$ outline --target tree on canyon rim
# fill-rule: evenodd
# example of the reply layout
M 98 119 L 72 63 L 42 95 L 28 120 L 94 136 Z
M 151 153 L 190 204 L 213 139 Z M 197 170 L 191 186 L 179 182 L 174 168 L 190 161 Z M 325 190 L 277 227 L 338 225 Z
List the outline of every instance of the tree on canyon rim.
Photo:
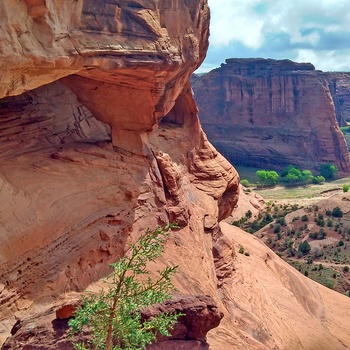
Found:
M 83 299 L 82 305 L 78 308 L 73 319 L 68 322 L 73 334 L 87 332 L 91 333 L 91 340 L 74 343 L 74 347 L 79 350 L 94 349 L 98 350 L 145 349 L 146 345 L 150 344 L 156 340 L 157 332 L 162 335 L 169 336 L 169 331 L 174 325 L 181 314 L 172 313 L 159 315 L 147 320 L 142 320 L 140 310 L 155 303 L 161 303 L 171 298 L 170 292 L 175 290 L 171 280 L 178 266 L 168 268 L 158 271 L 158 275 L 154 280 L 150 276 L 150 272 L 147 268 L 147 263 L 156 259 L 162 255 L 165 242 L 172 228 L 177 228 L 174 223 L 163 227 L 159 227 L 152 231 L 148 229 L 136 244 L 131 245 L 128 254 L 117 262 L 111 265 L 113 272 L 106 280 L 109 285 L 108 290 L 102 290 L 97 294 L 89 293 Z M 146 277 L 146 282 L 140 282 L 140 277 Z

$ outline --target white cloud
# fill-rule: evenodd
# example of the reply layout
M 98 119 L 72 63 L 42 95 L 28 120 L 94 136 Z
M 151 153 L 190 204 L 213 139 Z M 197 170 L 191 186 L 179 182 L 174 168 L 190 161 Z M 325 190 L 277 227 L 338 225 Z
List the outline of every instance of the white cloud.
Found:
M 255 57 L 288 58 L 301 61 L 311 61 L 319 69 L 327 70 L 350 69 L 350 5 L 349 0 L 209 0 L 212 15 L 210 45 L 211 45 L 206 64 L 218 66 L 227 57 Z
M 265 21 L 252 13 L 252 7 L 260 2 L 259 0 L 233 1 L 231 0 L 209 0 L 212 16 L 210 41 L 213 46 L 228 45 L 231 40 L 239 40 L 249 47 L 258 47 L 261 43 L 261 30 Z

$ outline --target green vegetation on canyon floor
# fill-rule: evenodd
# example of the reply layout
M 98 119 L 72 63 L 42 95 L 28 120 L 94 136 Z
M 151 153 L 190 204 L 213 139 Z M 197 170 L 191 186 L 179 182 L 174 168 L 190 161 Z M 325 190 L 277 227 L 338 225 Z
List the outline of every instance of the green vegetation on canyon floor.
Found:
M 270 170 L 260 169 L 255 171 L 255 177 L 249 172 L 246 174 L 249 176 L 250 180 L 242 176 L 241 184 L 247 187 L 255 186 L 259 188 L 274 187 L 278 184 L 284 185 L 286 187 L 306 186 L 312 184 L 322 184 L 326 182 L 326 180 L 333 180 L 338 172 L 338 168 L 336 166 L 329 163 L 320 164 L 319 174 L 314 175 L 310 170 L 303 170 L 294 165 L 288 165 L 279 173 L 274 170 Z M 241 176 L 244 171 L 241 170 Z
M 255 191 L 266 200 L 265 207 L 255 216 L 248 210 L 243 217 L 232 224 L 258 237 L 282 258 L 306 276 L 332 289 L 349 296 L 350 290 L 350 197 L 348 183 L 350 183 L 350 178 L 345 178 L 320 185 L 309 185 L 305 187 L 297 187 L 291 188 L 279 186 L 274 188 L 260 189 Z M 246 192 L 251 190 L 246 188 Z

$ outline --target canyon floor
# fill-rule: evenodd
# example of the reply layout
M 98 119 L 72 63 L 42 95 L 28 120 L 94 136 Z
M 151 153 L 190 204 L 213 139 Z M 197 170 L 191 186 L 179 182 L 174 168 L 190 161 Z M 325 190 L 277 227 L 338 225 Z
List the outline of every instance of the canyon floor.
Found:
M 243 195 L 249 203 L 255 205 L 255 211 L 247 209 L 249 204 L 237 216 L 231 217 L 228 221 L 259 238 L 283 259 L 305 275 L 329 288 L 349 296 L 350 286 L 350 275 L 349 271 L 350 261 L 350 194 L 342 192 L 342 185 L 350 183 L 350 176 L 326 183 L 322 185 L 311 185 L 304 187 L 286 188 L 281 186 L 265 189 L 242 189 Z M 307 247 L 302 253 L 303 242 Z M 245 253 L 243 247 L 241 252 Z

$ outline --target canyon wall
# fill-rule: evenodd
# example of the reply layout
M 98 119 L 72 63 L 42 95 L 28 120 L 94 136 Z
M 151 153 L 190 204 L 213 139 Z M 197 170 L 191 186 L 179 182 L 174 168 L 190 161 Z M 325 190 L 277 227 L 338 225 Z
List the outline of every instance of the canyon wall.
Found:
M 220 326 L 207 335 L 212 349 L 313 349 L 345 349 L 350 342 L 348 330 L 350 299 L 324 289 L 292 269 L 252 236 L 219 222 L 231 213 L 238 200 L 238 175 L 228 161 L 210 144 L 200 125 L 197 108 L 188 79 L 204 58 L 208 43 L 209 11 L 206 0 L 144 0 L 122 1 L 78 0 L 74 1 L 28 0 L 15 2 L 6 0 L 1 2 L 0 95 L 0 190 L 1 198 L 0 223 L 0 343 L 5 342 L 2 349 L 55 349 L 72 347 L 59 327 L 54 311 L 77 297 L 86 288 L 95 290 L 101 286 L 100 280 L 110 272 L 108 265 L 126 253 L 130 243 L 135 242 L 146 229 L 175 220 L 181 228 L 173 231 L 165 247 L 165 255 L 149 268 L 156 271 L 166 265 L 179 266 L 173 282 L 182 294 L 211 295 L 215 302 L 200 296 L 200 309 L 208 316 L 207 308 L 225 314 Z M 241 243 L 250 248 L 251 257 L 236 254 Z M 201 337 L 196 346 L 201 350 L 205 337 L 200 329 Z M 181 343 L 182 349 L 193 349 L 191 343 Z
M 337 123 L 337 117 L 341 122 L 347 114 L 347 104 L 345 102 L 347 74 L 328 74 L 318 71 L 309 63 L 296 63 L 288 60 L 254 59 L 228 59 L 221 67 L 203 75 L 193 77 L 193 86 L 200 111 L 200 118 L 205 131 L 212 142 L 233 164 L 264 168 L 280 169 L 291 163 L 305 169 L 317 171 L 321 163 L 331 163 L 337 165 L 342 176 L 350 173 L 350 162 L 346 143 Z
M 237 200 L 238 176 L 234 169 L 208 142 L 199 124 L 197 109 L 188 81 L 190 76 L 203 60 L 208 46 L 209 12 L 207 1 L 147 0 L 105 2 L 92 0 L 78 1 L 59 1 L 30 0 L 21 2 L 3 1 L 0 5 L 2 34 L 1 38 L 0 75 L 2 83 L 0 93 L 0 188 L 2 201 L 0 216 L 0 336 L 2 342 L 8 335 L 17 318 L 36 315 L 71 292 L 81 291 L 110 272 L 109 263 L 116 261 L 145 230 L 174 220 L 182 227 L 173 238 L 173 244 L 180 251 L 187 234 L 192 238 L 192 245 L 199 250 L 187 257 L 198 255 L 210 263 L 186 290 L 189 294 L 205 292 L 200 282 L 215 270 L 210 246 L 216 240 L 210 235 L 220 220 L 231 212 Z M 216 283 L 214 279 L 207 283 L 215 290 Z M 169 260 L 169 264 L 176 264 L 176 260 Z M 185 264 L 181 269 L 187 274 Z
M 332 95 L 333 100 L 336 112 L 337 120 L 339 125 L 343 126 L 347 125 L 347 121 L 350 120 L 350 73 L 340 72 L 329 72 L 323 74 L 326 78 L 328 82 L 330 91 Z

